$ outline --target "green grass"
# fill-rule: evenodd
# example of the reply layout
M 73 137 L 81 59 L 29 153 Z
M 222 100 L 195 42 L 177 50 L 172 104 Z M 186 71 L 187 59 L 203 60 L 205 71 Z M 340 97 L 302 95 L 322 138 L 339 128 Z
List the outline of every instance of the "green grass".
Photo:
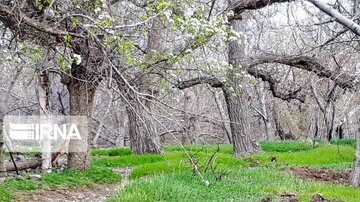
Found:
M 275 141 L 273 142 L 263 141 L 259 143 L 263 151 L 268 152 L 292 152 L 308 150 L 312 149 L 312 143 L 308 142 L 298 141 Z
M 232 169 L 228 175 L 221 181 L 217 181 L 210 175 L 205 175 L 206 179 L 210 181 L 210 185 L 208 187 L 204 185 L 199 177 L 183 171 L 134 179 L 127 187 L 109 200 L 110 202 L 121 201 L 245 201 L 257 201 L 266 197 L 271 197 L 277 202 L 281 193 L 295 193 L 300 200 L 305 201 L 309 201 L 313 194 L 317 193 L 321 193 L 327 198 L 334 198 L 352 202 L 356 202 L 360 197 L 360 191 L 354 188 L 341 185 L 333 185 L 324 183 L 310 182 L 305 182 L 287 173 L 281 172 L 274 168 L 259 167 L 252 169 L 246 168 Z
M 356 146 L 356 139 L 334 139 L 330 141 L 331 144 L 340 145 L 346 145 L 351 146 L 355 148 Z
M 37 181 L 30 178 L 30 175 L 24 174 L 21 178 L 15 179 L 9 179 L 4 181 L 0 186 L 0 201 L 8 201 L 11 199 L 17 199 L 17 192 L 22 191 L 41 189 L 49 187 L 65 186 L 70 187 L 79 186 L 83 186 L 91 188 L 97 184 L 108 183 L 117 183 L 121 181 L 121 175 L 118 174 L 107 168 L 94 166 L 91 166 L 88 170 L 84 171 L 72 170 L 66 170 L 59 172 L 55 171 L 51 173 L 42 174 L 41 180 Z
M 71 170 L 66 170 L 59 173 L 53 172 L 54 173 L 43 174 L 41 181 L 46 184 L 51 186 L 55 186 L 64 185 L 68 187 L 79 186 L 83 186 L 92 187 L 96 184 L 109 183 L 113 183 L 120 182 L 121 176 L 109 169 L 102 167 L 91 166 L 91 168 L 85 171 Z
M 193 168 L 190 163 L 189 159 L 187 157 L 184 152 L 175 152 L 169 153 L 164 155 L 164 160 L 159 162 L 151 163 L 146 163 L 136 166 L 131 174 L 130 178 L 135 178 L 143 176 L 165 173 L 170 173 L 176 171 L 188 171 L 190 174 Z M 212 161 L 212 165 L 217 167 L 217 169 L 225 169 L 229 168 L 247 166 L 246 162 L 240 159 L 227 154 L 217 153 Z M 193 158 L 199 167 L 200 170 L 205 170 L 206 167 L 210 158 L 213 154 L 212 152 L 204 153 L 199 153 L 194 153 Z
M 310 150 L 294 152 L 269 152 L 265 153 L 255 154 L 250 157 L 253 160 L 257 160 L 263 165 L 276 165 L 289 166 L 287 165 L 296 166 L 308 166 L 319 167 L 342 168 L 351 166 L 354 156 L 355 149 L 349 146 L 325 145 L 323 145 L 316 148 Z M 270 160 L 276 157 L 276 161 L 272 161 Z
M 105 149 L 95 149 L 91 151 L 91 155 L 94 156 L 120 156 L 131 155 L 131 151 L 130 148 L 107 148 Z
M 309 201 L 315 193 L 321 193 L 327 198 L 340 199 L 346 201 L 357 201 L 360 196 L 360 191 L 348 186 L 307 181 L 303 181 L 296 177 L 282 171 L 277 167 L 290 166 L 305 166 L 339 168 L 350 168 L 354 157 L 354 147 L 344 145 L 319 144 L 313 149 L 311 143 L 288 141 L 284 142 L 262 142 L 261 146 L 265 152 L 251 155 L 246 157 L 236 158 L 231 155 L 232 147 L 228 145 L 220 145 L 220 151 L 216 154 L 215 163 L 218 171 L 230 171 L 223 181 L 217 181 L 209 172 L 203 173 L 210 182 L 210 186 L 206 187 L 198 176 L 193 176 L 192 169 L 181 147 L 177 146 L 165 146 L 166 153 L 161 160 L 154 162 L 147 161 L 141 164 L 130 156 L 121 156 L 121 165 L 125 165 L 124 159 L 127 159 L 127 165 L 133 165 L 134 169 L 131 175 L 131 183 L 120 193 L 110 199 L 110 201 L 230 201 L 256 201 L 266 197 L 272 197 L 275 201 L 280 200 L 279 195 L 284 192 L 296 193 L 298 198 L 302 201 Z M 185 147 L 191 150 L 202 172 L 209 158 L 217 149 L 217 145 L 202 146 L 196 145 Z M 144 155 L 143 159 L 154 158 L 150 155 Z M 257 168 L 250 168 L 247 166 L 256 164 Z M 271 161 L 273 157 L 277 158 L 275 162 Z
M 321 193 L 327 198 L 340 199 L 346 201 L 355 201 L 360 195 L 360 190 L 345 186 L 326 183 L 303 181 L 287 173 L 280 171 L 279 167 L 290 166 L 304 166 L 338 168 L 350 168 L 354 157 L 354 147 L 346 140 L 338 144 L 328 144 L 322 143 L 313 148 L 311 143 L 290 141 L 282 142 L 261 142 L 260 144 L 264 152 L 243 157 L 232 157 L 232 145 L 202 145 L 186 146 L 187 150 L 199 167 L 199 169 L 210 182 L 210 186 L 206 187 L 198 176 L 194 176 L 193 169 L 183 148 L 175 145 L 165 146 L 165 154 L 161 155 L 148 154 L 144 155 L 132 155 L 129 148 L 96 149 L 92 151 L 92 160 L 90 169 L 86 171 L 65 170 L 59 173 L 42 174 L 42 181 L 33 181 L 26 174 L 22 180 L 8 180 L 0 185 L 0 201 L 9 201 L 14 192 L 60 186 L 60 185 L 69 187 L 78 186 L 94 187 L 97 183 L 115 183 L 120 181 L 121 177 L 112 171 L 111 168 L 126 167 L 132 167 L 133 171 L 130 175 L 130 184 L 120 193 L 109 201 L 241 201 L 255 201 L 267 197 L 272 197 L 275 201 L 280 200 L 279 195 L 284 192 L 296 193 L 302 201 L 308 201 L 314 193 Z M 221 181 L 216 180 L 211 171 L 204 172 L 210 157 L 217 151 L 210 166 L 216 167 L 215 172 L 229 172 Z
M 0 184 L 0 201 L 6 202 L 11 200 L 12 196 L 11 198 L 10 191 L 2 184 Z
M 109 156 L 97 158 L 93 158 L 93 165 L 97 166 L 116 167 L 123 167 L 140 165 L 146 163 L 152 163 L 165 160 L 164 159 L 164 157 L 160 155 L 149 154 L 147 155 L 136 155 L 116 156 Z
M 191 173 L 192 168 L 189 160 L 186 154 L 180 146 L 170 146 L 166 148 L 166 153 L 163 155 L 145 154 L 147 155 L 128 155 L 95 157 L 93 160 L 93 165 L 101 167 L 134 167 L 130 177 L 133 178 L 150 175 L 165 173 L 169 173 L 181 170 L 187 170 Z M 231 151 L 232 149 L 230 145 L 220 145 L 220 151 L 215 156 L 213 163 L 215 165 L 220 169 L 234 167 L 245 166 L 248 164 L 242 160 L 231 155 Z M 217 149 L 217 145 L 204 146 L 195 145 L 187 148 L 192 151 L 189 154 L 193 156 L 194 160 L 197 162 L 200 169 L 205 168 L 210 157 Z
M 200 152 L 211 153 L 215 152 L 218 148 L 219 146 L 219 153 L 231 154 L 232 152 L 232 145 L 226 144 L 214 144 L 210 145 L 187 145 L 186 144 L 185 149 L 190 150 L 195 153 Z M 181 146 L 177 145 L 167 145 L 169 146 L 165 146 L 165 151 L 168 152 L 178 151 L 182 151 L 184 150 Z

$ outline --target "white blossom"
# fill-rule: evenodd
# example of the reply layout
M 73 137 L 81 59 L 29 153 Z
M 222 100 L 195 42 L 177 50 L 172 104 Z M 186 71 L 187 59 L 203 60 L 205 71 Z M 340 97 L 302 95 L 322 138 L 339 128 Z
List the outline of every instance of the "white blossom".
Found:
M 82 59 L 80 55 L 76 54 L 75 55 L 74 53 L 73 58 L 75 61 L 78 66 L 81 62 L 82 60 Z
M 98 6 L 94 11 L 96 14 L 100 12 L 101 10 Z

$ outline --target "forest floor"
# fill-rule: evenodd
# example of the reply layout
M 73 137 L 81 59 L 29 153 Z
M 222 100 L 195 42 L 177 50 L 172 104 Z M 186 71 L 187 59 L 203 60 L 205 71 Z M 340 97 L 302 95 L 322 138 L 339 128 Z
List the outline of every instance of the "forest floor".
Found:
M 86 171 L 78 171 L 70 170 L 58 171 L 48 174 L 41 174 L 41 179 L 33 179 L 29 173 L 15 179 L 8 179 L 0 184 L 0 201 L 111 201 L 248 201 L 344 201 L 357 202 L 360 198 L 360 189 L 353 188 L 347 184 L 354 155 L 354 141 L 344 140 L 329 144 L 318 143 L 314 145 L 307 142 L 261 142 L 263 152 L 238 158 L 232 156 L 232 147 L 228 145 L 203 145 L 187 146 L 188 154 L 179 146 L 166 146 L 164 155 L 131 155 L 130 150 L 126 148 L 96 149 L 92 151 L 92 161 L 90 169 Z M 189 154 L 199 168 L 201 175 L 195 172 L 189 160 Z

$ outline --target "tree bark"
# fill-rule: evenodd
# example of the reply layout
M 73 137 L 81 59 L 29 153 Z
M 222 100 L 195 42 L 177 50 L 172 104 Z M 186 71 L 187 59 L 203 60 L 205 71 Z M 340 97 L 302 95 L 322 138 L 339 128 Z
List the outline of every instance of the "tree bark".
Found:
M 330 141 L 333 137 L 334 128 L 335 110 L 335 106 L 333 102 L 331 100 L 326 106 L 325 108 L 324 117 L 326 128 L 326 137 L 327 141 Z
M 29 160 L 21 161 L 17 161 L 16 164 L 17 169 L 20 170 L 33 169 L 41 166 L 43 161 L 41 160 L 43 159 L 31 159 Z M 9 171 L 14 171 L 16 170 L 14 165 L 11 161 L 11 163 L 6 163 L 6 170 Z
M 44 72 L 40 72 L 39 78 L 38 93 L 38 101 L 40 109 L 40 116 L 44 116 L 46 117 L 50 115 L 50 83 L 49 76 L 47 72 L 43 71 Z M 52 168 L 51 157 L 51 140 L 46 135 L 41 141 L 41 149 L 42 163 L 41 168 L 43 172 L 45 172 L 50 173 Z
M 128 117 L 130 144 L 133 154 L 137 154 L 154 153 L 159 154 L 163 153 L 163 149 L 161 143 L 159 135 L 156 129 L 156 125 L 153 121 L 153 119 L 149 113 L 155 108 L 152 102 L 148 100 L 146 101 L 138 100 L 136 93 L 129 89 L 129 84 L 125 84 L 122 78 L 118 81 L 120 89 L 128 96 L 126 97 L 128 104 L 127 109 Z M 167 49 L 167 40 L 168 31 L 165 25 L 168 23 L 160 18 L 155 18 L 152 22 L 152 26 L 148 33 L 148 38 L 146 60 L 160 59 L 158 57 L 166 53 Z M 155 96 L 159 93 L 155 90 L 154 92 L 154 87 L 159 82 L 159 78 L 155 75 L 149 74 L 145 74 L 144 77 L 140 77 L 137 86 L 141 86 L 140 91 L 144 91 Z M 153 68 L 163 68 L 160 64 L 150 67 Z M 151 69 L 147 70 L 151 72 Z
M 261 82 L 260 85 L 260 102 L 262 110 L 262 114 L 261 115 L 264 122 L 265 128 L 266 137 L 268 141 L 273 141 L 274 139 L 274 134 L 272 124 L 269 117 L 268 112 L 266 105 L 266 97 L 265 86 L 264 82 Z
M 156 127 L 153 123 L 152 118 L 144 108 L 144 106 L 134 99 L 130 99 L 127 101 L 131 101 L 131 105 L 126 107 L 128 115 L 129 122 L 129 126 L 130 146 L 133 154 L 141 154 L 152 153 L 159 154 L 163 153 L 163 149 L 161 145 L 160 138 L 157 133 Z
M 233 144 L 233 153 L 235 156 L 253 153 L 255 149 L 253 146 L 250 135 L 248 127 L 249 125 L 247 120 L 248 120 L 246 113 L 245 114 L 246 109 L 245 105 L 246 101 L 243 94 L 238 96 L 234 96 L 225 91 L 224 92 L 225 98 L 227 106 L 229 116 L 231 132 L 232 136 Z
M 356 148 L 355 157 L 353 165 L 352 170 L 350 177 L 350 184 L 356 187 L 359 187 L 360 185 L 360 129 L 359 129 L 356 136 Z
M 111 91 L 109 90 L 108 89 L 109 100 L 106 110 L 104 114 L 99 121 L 99 124 L 98 124 L 96 132 L 92 142 L 94 147 L 96 148 L 98 146 L 97 143 L 101 133 L 105 120 L 107 117 L 110 111 L 111 107 L 113 103 L 113 96 Z
M 190 145 L 196 144 L 195 129 L 195 124 L 196 120 L 195 117 L 189 116 L 191 115 L 187 113 L 189 110 L 190 101 L 189 101 L 191 97 L 189 93 L 185 90 L 184 96 L 183 109 L 184 110 L 183 115 L 183 123 L 184 133 L 183 131 L 181 140 L 182 144 L 186 144 L 187 143 L 192 144 Z
M 6 170 L 4 158 L 3 152 L 4 154 L 4 142 L 3 138 L 2 131 L 0 131 L 0 177 L 5 176 L 6 176 Z M 1 127 L 3 124 L 3 119 L 1 119 L 0 121 Z
M 6 175 L 6 170 L 7 170 L 5 165 L 4 156 L 3 154 L 5 149 L 4 148 L 5 140 L 3 134 L 3 123 L 6 112 L 5 111 L 5 106 L 7 106 L 10 96 L 11 92 L 14 87 L 16 81 L 20 75 L 22 70 L 22 67 L 18 67 L 20 68 L 17 68 L 15 74 L 14 74 L 10 83 L 6 90 L 6 94 L 4 98 L 2 99 L 0 99 L 2 102 L 1 104 L 0 102 L 0 176 L 2 176 Z
M 70 114 L 73 116 L 79 116 L 83 115 L 84 116 L 91 117 L 92 112 L 92 108 L 97 84 L 92 83 L 81 80 L 75 78 L 80 78 L 82 77 L 73 78 L 67 83 L 67 87 L 69 92 L 70 110 Z M 74 169 L 88 169 L 90 162 L 90 149 L 88 145 L 86 152 L 70 152 L 68 155 L 68 167 Z M 90 136 L 89 134 L 90 130 L 89 129 L 86 141 L 89 146 L 89 140 Z M 69 146 L 69 150 L 71 150 L 70 148 L 76 146 L 72 144 L 72 141 L 70 141 Z M 80 76 L 78 75 L 73 75 L 74 76 Z
M 212 91 L 213 93 L 214 98 L 217 105 L 218 110 L 220 114 L 221 120 L 224 120 L 222 123 L 223 130 L 225 131 L 228 143 L 232 144 L 232 140 L 231 133 L 230 124 L 226 123 L 225 120 L 228 120 L 228 119 L 225 113 L 224 108 L 220 99 L 217 91 Z
M 223 90 L 228 109 L 228 111 L 233 142 L 233 155 L 239 155 L 248 154 L 254 152 L 255 150 L 254 146 L 251 140 L 249 129 L 248 118 L 246 112 L 247 108 L 245 105 L 247 102 L 247 95 L 245 91 L 242 87 L 245 81 L 242 75 L 242 66 L 241 61 L 246 55 L 244 41 L 239 42 L 237 41 L 229 41 L 228 56 L 229 63 L 233 68 L 228 70 L 227 75 L 230 81 L 230 87 L 224 87 Z M 242 22 L 238 20 L 232 20 L 231 25 L 234 31 L 241 31 L 242 27 Z

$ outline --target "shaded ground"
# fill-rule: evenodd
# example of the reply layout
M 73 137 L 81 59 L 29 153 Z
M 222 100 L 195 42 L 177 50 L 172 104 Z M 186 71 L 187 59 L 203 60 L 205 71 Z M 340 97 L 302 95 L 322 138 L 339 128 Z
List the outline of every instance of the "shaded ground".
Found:
M 285 168 L 284 170 L 289 172 L 296 176 L 301 178 L 302 179 L 309 179 L 317 181 L 323 181 L 327 182 L 334 183 L 348 184 L 351 170 L 330 169 L 319 168 L 301 167 L 291 167 L 289 168 Z
M 281 198 L 280 202 L 300 202 L 300 200 L 296 198 L 296 194 L 288 193 L 283 193 L 285 194 L 281 194 Z M 314 194 L 310 202 L 344 202 L 340 200 L 331 199 L 328 199 L 324 198 L 321 194 Z M 260 202 L 272 202 L 274 201 L 270 198 L 265 198 L 259 201 Z
M 85 187 L 77 187 L 69 188 L 65 186 L 61 186 L 53 189 L 33 190 L 28 193 L 21 195 L 18 201 L 37 202 L 98 202 L 105 201 L 109 197 L 116 193 L 125 186 L 128 182 L 128 176 L 133 168 L 125 167 L 123 168 L 118 168 L 112 169 L 116 172 L 119 173 L 123 176 L 122 180 L 120 184 L 101 184 L 91 188 Z
M 97 185 L 93 188 L 79 187 L 72 188 L 70 189 L 66 187 L 57 187 L 56 189 L 48 190 L 35 190 L 25 195 L 22 195 L 18 201 L 41 202 L 86 202 L 105 201 L 106 198 L 109 197 L 118 191 L 119 185 L 109 184 L 103 185 Z

